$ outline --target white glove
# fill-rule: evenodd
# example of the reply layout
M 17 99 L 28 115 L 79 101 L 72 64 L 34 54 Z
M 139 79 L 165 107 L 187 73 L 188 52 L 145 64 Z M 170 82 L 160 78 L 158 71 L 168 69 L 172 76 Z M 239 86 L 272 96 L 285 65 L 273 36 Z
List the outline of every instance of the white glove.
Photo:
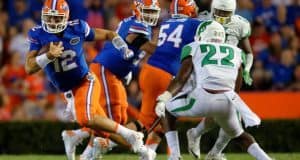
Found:
M 112 39 L 112 43 L 116 49 L 118 49 L 121 53 L 122 51 L 123 57 L 126 61 L 127 60 L 133 57 L 134 56 L 134 52 L 133 51 L 129 49 L 127 43 L 121 38 L 123 37 L 117 36 Z
M 127 48 L 123 48 L 125 49 L 121 49 L 121 50 L 123 54 L 123 59 L 127 60 L 133 57 L 134 55 L 134 53 L 131 49 Z
M 129 85 L 131 81 L 133 76 L 132 73 L 133 72 L 129 72 L 124 78 L 125 82 L 125 85 L 129 86 L 127 85 Z
M 170 92 L 166 91 L 164 93 L 157 97 L 157 103 L 155 108 L 155 112 L 158 117 L 165 117 L 165 114 L 166 102 L 172 98 L 172 94 Z

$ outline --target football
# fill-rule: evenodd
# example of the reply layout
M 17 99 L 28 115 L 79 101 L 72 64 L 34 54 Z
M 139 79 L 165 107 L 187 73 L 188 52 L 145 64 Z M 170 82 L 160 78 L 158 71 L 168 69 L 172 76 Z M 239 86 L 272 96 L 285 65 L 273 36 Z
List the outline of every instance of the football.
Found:
M 38 56 L 39 55 L 49 52 L 47 51 L 49 51 L 50 43 L 49 43 L 45 45 L 39 50 Z M 54 45 L 58 45 L 60 43 L 58 42 L 53 42 Z

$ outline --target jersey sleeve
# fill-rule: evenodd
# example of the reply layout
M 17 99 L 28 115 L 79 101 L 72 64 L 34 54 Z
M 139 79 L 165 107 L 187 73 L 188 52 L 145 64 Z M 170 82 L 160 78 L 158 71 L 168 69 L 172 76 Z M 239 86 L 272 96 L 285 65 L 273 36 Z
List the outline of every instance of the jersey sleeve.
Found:
M 73 20 L 75 21 L 71 21 L 70 24 L 71 25 L 73 25 L 76 31 L 77 32 L 82 35 L 85 39 L 87 41 L 93 41 L 95 36 L 95 33 L 93 29 L 91 29 L 87 22 L 82 20 Z
M 244 18 L 239 16 L 239 17 L 241 20 L 241 26 L 242 30 L 241 37 L 244 38 L 248 38 L 251 34 L 251 26 L 248 20 Z
M 131 34 L 131 33 L 142 34 L 148 37 L 151 36 L 151 31 L 148 26 L 145 25 L 139 22 L 136 22 L 136 21 L 132 23 L 129 29 L 128 33 Z
M 33 27 L 30 31 L 29 29 L 28 36 L 28 41 L 30 46 L 29 51 L 37 50 L 35 51 L 37 51 L 41 49 L 42 47 L 42 46 L 38 37 L 38 35 L 36 27 L 34 29 Z
M 182 49 L 181 54 L 181 58 L 180 58 L 182 62 L 185 58 L 186 58 L 190 56 L 194 56 L 196 52 L 196 48 L 198 48 L 194 46 L 196 46 L 196 43 L 192 43 L 185 45 Z

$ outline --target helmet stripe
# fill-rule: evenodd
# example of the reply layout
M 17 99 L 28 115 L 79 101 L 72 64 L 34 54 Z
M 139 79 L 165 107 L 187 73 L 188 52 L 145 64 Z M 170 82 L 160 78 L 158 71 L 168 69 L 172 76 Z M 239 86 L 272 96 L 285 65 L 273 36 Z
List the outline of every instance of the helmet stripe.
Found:
M 175 0 L 174 7 L 174 14 L 178 14 L 178 0 Z
M 53 0 L 52 3 L 52 10 L 55 10 L 56 9 L 57 1 L 58 0 Z

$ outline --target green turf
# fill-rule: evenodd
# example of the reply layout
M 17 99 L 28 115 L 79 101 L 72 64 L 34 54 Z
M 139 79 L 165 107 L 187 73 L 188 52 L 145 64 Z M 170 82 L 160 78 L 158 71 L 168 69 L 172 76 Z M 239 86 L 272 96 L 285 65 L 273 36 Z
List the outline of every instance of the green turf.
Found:
M 0 155 L 0 160 L 64 160 L 66 159 L 65 156 L 49 155 L 19 155 L 15 156 L 11 155 Z M 271 154 L 271 157 L 275 159 L 276 160 L 300 160 L 300 153 L 274 153 L 276 154 Z M 118 155 L 114 154 L 115 155 L 107 155 L 102 159 L 105 160 L 136 160 L 139 158 L 138 157 L 133 155 L 119 154 Z M 249 155 L 245 154 L 226 154 L 228 160 L 254 160 Z M 158 160 L 166 160 L 166 156 L 164 155 L 159 155 L 157 159 Z M 192 159 L 189 155 L 185 155 L 183 156 L 184 160 L 192 160 Z

